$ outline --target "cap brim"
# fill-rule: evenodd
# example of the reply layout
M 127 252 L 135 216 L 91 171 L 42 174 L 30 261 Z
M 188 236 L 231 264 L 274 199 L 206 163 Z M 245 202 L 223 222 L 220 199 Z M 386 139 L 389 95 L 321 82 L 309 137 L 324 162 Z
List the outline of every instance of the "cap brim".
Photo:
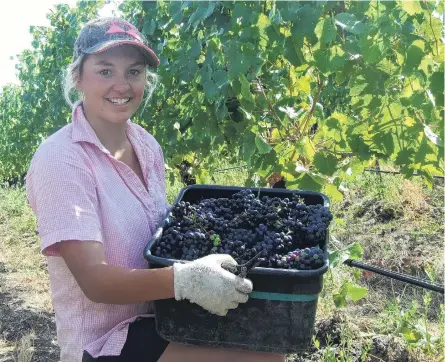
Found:
M 122 40 L 119 39 L 115 40 L 110 40 L 99 44 L 82 51 L 85 53 L 90 54 L 96 54 L 121 45 L 132 45 L 137 47 L 140 49 L 147 60 L 150 66 L 157 67 L 160 63 L 158 58 L 152 49 L 136 41 L 126 40 Z

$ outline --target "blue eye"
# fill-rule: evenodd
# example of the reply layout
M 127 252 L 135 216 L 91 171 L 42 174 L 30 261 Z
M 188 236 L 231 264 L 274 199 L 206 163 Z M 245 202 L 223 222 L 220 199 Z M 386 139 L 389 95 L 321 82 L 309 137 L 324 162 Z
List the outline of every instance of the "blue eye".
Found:
M 136 76 L 140 74 L 141 73 L 140 71 L 136 69 L 133 69 L 129 71 L 130 74 Z

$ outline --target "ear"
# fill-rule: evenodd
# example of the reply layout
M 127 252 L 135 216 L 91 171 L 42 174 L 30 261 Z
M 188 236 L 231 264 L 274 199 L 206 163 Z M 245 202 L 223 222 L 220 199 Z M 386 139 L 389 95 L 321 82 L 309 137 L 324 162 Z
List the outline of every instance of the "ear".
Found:
M 85 59 L 82 59 L 78 67 L 75 67 L 77 68 L 73 70 L 72 77 L 75 88 L 78 92 L 84 91 L 83 90 L 83 86 L 82 77 L 84 70 L 84 66 L 85 62 L 87 59 L 87 57 L 83 58 Z
M 83 89 L 83 84 L 81 77 L 79 73 L 75 74 L 77 75 L 73 75 L 73 80 L 75 87 L 75 89 L 79 92 L 81 92 Z
M 78 81 L 75 83 L 75 87 L 76 91 L 81 92 L 83 90 L 79 81 Z

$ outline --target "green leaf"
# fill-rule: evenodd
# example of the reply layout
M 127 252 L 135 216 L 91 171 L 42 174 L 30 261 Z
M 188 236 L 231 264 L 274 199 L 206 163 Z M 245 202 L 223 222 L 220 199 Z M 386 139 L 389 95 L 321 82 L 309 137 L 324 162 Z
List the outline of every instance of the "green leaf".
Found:
M 279 171 L 276 167 L 278 162 L 277 161 L 277 156 L 274 150 L 271 150 L 271 151 L 265 154 L 261 155 L 257 163 L 256 162 L 257 171 L 258 175 L 259 175 L 264 178 L 270 177 L 274 171 Z
M 144 24 L 142 31 L 143 34 L 148 35 L 153 35 L 156 29 L 156 21 L 152 19 L 148 19 Z
M 350 96 L 355 97 L 355 96 L 359 96 L 368 86 L 368 82 L 364 79 L 362 78 L 358 78 L 350 85 L 352 86 L 350 90 Z
M 246 77 L 242 74 L 239 75 L 239 80 L 241 84 L 241 94 L 243 98 L 252 103 L 254 102 L 254 98 L 250 90 L 250 84 Z
M 217 121 L 221 121 L 227 117 L 229 115 L 227 106 L 226 106 L 224 102 L 219 102 L 221 103 L 215 102 L 215 113 Z
M 385 58 L 382 60 L 376 65 L 377 69 L 378 69 L 390 75 L 392 75 L 396 73 L 399 69 L 399 67 L 389 60 Z
M 315 175 L 308 172 L 306 172 L 299 176 L 296 181 L 292 182 L 293 183 L 289 182 L 289 185 L 292 186 L 297 185 L 300 190 L 309 190 L 318 192 L 322 190 L 323 184 L 323 179 L 321 179 Z
M 298 13 L 300 11 L 301 7 L 301 3 L 296 1 L 278 1 L 280 2 L 276 2 L 276 7 L 284 21 L 295 21 Z
M 350 244 L 347 249 L 349 255 L 349 259 L 356 260 L 361 260 L 363 256 L 363 249 L 359 243 L 357 242 L 353 242 L 355 243 Z
M 297 90 L 303 92 L 308 95 L 312 94 L 311 93 L 310 82 L 310 77 L 308 76 L 303 76 L 299 78 L 298 78 L 296 82 L 295 81 L 295 86 Z
M 348 283 L 347 290 L 347 297 L 353 301 L 357 301 L 363 299 L 367 294 L 368 290 L 367 288 L 354 285 L 352 283 Z
M 352 150 L 357 153 L 358 156 L 361 161 L 366 161 L 370 159 L 372 153 L 369 146 L 363 139 L 364 135 L 354 134 L 350 135 L 349 135 L 347 140 L 349 145 L 351 149 Z
M 423 40 L 415 40 L 409 47 L 407 51 L 405 61 L 404 68 L 403 72 L 408 75 L 413 73 L 419 66 L 425 54 L 424 51 L 425 46 Z
M 347 304 L 346 299 L 346 295 L 341 293 L 334 293 L 333 296 L 334 303 L 337 308 L 341 308 L 346 306 Z
M 217 90 L 216 84 L 210 79 L 204 82 L 203 87 L 206 98 L 212 101 L 215 99 L 215 95 Z
M 337 29 L 333 21 L 330 17 L 328 17 L 319 22 L 318 23 L 315 30 L 315 33 L 319 39 L 320 43 L 323 44 L 328 44 L 335 40 L 337 35 Z
M 351 244 L 346 248 L 342 250 L 338 250 L 330 254 L 330 267 L 333 268 L 337 267 L 338 265 L 342 264 L 348 259 L 357 260 L 361 260 L 363 255 L 363 249 L 359 243 L 355 242 Z
M 336 186 L 332 184 L 329 184 L 325 186 L 325 193 L 329 198 L 331 200 L 334 202 L 338 202 L 342 200 L 343 200 L 343 194 L 338 190 L 337 186 Z
M 249 25 L 253 23 L 255 14 L 246 2 L 236 2 L 234 8 L 232 12 L 232 20 L 235 24 L 239 19 L 241 21 L 243 25 Z
M 360 46 L 362 51 L 363 57 L 363 59 L 367 62 L 371 64 L 378 63 L 381 59 L 382 61 L 382 53 L 380 49 L 380 43 L 379 39 L 373 39 L 371 38 L 367 39 L 363 38 L 360 42 Z
M 211 75 L 218 88 L 222 88 L 224 85 L 228 84 L 228 75 L 227 71 L 223 70 L 214 70 Z
M 243 142 L 241 146 L 242 150 L 242 156 L 244 161 L 250 165 L 251 159 L 254 154 L 255 154 L 256 148 L 256 136 L 253 132 L 249 132 L 244 135 Z
M 394 142 L 393 135 L 392 133 L 379 133 L 372 137 L 372 139 L 376 146 L 378 146 L 378 150 L 385 154 L 389 155 L 393 154 L 395 150 L 395 146 Z
M 257 135 L 255 137 L 255 144 L 260 154 L 264 154 L 269 153 L 272 149 L 272 148 L 261 136 Z
M 301 51 L 301 46 L 291 37 L 289 37 L 285 39 L 284 55 L 289 62 L 293 65 L 297 67 L 303 64 L 303 59 L 304 59 L 303 55 Z
M 365 25 L 360 21 L 359 22 L 355 16 L 355 15 L 347 13 L 340 13 L 335 16 L 335 18 L 336 24 L 346 30 L 354 34 L 359 35 L 363 33 L 365 29 Z
M 261 13 L 262 14 L 259 14 L 257 25 L 260 30 L 260 31 L 264 31 L 270 23 L 269 19 L 265 14 Z
M 304 36 L 311 36 L 315 29 L 322 10 L 318 7 L 305 4 L 299 9 L 295 13 L 297 19 L 293 19 L 292 34 L 295 39 L 303 39 Z
M 402 9 L 408 13 L 410 15 L 415 15 L 416 13 L 420 13 L 422 12 L 422 8 L 420 4 L 420 1 L 418 0 L 412 1 L 414 0 L 399 0 L 398 2 Z
M 403 149 L 398 152 L 395 160 L 395 164 L 398 165 L 408 165 L 412 163 L 413 164 L 415 151 L 411 148 L 407 149 Z
M 324 73 L 329 73 L 331 69 L 330 68 L 330 50 L 328 49 L 319 49 L 314 52 L 314 54 L 315 64 L 320 71 Z
M 367 294 L 368 289 L 357 285 L 349 281 L 345 280 L 338 291 L 334 292 L 333 297 L 334 302 L 336 307 L 340 308 L 346 306 L 349 300 L 353 301 L 357 301 L 363 299 Z
M 229 78 L 233 80 L 233 79 L 237 79 L 239 74 L 246 74 L 250 66 L 248 60 L 245 56 L 240 42 L 236 41 L 231 41 L 228 45 L 227 55 L 229 70 Z
M 200 22 L 204 20 L 212 14 L 217 4 L 216 2 L 208 1 L 199 1 L 198 5 L 196 10 L 189 19 L 188 24 L 186 31 L 188 31 L 192 26 L 195 30 L 199 22 Z
M 430 80 L 430 88 L 435 100 L 436 106 L 437 107 L 443 107 L 444 105 L 444 72 L 435 72 L 431 75 Z
M 444 92 L 444 72 L 442 71 L 440 72 L 435 72 L 431 75 L 430 80 L 430 84 L 431 90 L 434 94 L 436 93 L 443 94 Z
M 325 175 L 332 176 L 336 170 L 337 166 L 337 158 L 332 154 L 323 152 L 319 152 L 315 154 L 314 159 L 314 165 L 317 170 L 321 173 Z

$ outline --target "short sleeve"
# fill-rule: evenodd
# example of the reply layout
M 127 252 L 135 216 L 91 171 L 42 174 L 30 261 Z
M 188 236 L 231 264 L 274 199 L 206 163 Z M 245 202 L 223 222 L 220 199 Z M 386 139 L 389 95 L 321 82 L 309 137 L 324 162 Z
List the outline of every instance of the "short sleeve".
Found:
M 93 170 L 89 167 L 88 163 L 78 150 L 73 147 L 63 146 L 55 144 L 48 144 L 38 149 L 32 160 L 26 176 L 26 190 L 29 203 L 36 216 L 41 250 L 46 256 L 58 256 L 58 242 L 65 240 L 88 240 L 103 241 L 99 214 L 99 207 Z

